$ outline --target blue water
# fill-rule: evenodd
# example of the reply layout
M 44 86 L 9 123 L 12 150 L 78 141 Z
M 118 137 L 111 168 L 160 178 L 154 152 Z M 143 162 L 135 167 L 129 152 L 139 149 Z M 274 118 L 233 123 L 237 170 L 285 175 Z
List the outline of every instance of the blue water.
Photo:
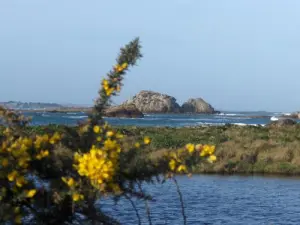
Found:
M 105 118 L 110 124 L 115 125 L 124 125 L 147 126 L 166 126 L 175 127 L 188 126 L 211 125 L 222 125 L 226 124 L 247 125 L 263 125 L 267 124 L 271 122 L 271 120 L 276 120 L 278 116 L 283 113 L 261 112 L 225 112 L 218 115 L 197 115 L 175 114 L 146 114 L 144 118 L 130 119 L 132 118 Z M 82 121 L 86 119 L 87 115 L 81 112 L 75 113 L 43 113 L 38 112 L 34 113 L 24 113 L 27 115 L 32 117 L 32 125 L 43 125 L 51 123 L 55 124 L 76 125 L 78 121 Z M 267 118 L 253 118 L 253 116 L 263 116 Z
M 191 178 L 183 177 L 178 177 L 178 181 L 183 195 L 186 211 L 188 224 L 194 225 L 203 224 L 218 225 L 222 224 L 231 225 L 245 225 L 300 224 L 300 179 L 296 178 L 282 178 L 250 176 L 229 176 L 207 175 L 199 175 Z M 153 224 L 183 224 L 179 199 L 174 183 L 170 181 L 162 185 L 150 186 L 146 186 L 147 191 L 154 197 L 155 201 L 150 203 L 151 220 Z M 110 200 L 100 201 L 100 206 L 104 211 L 117 218 L 123 224 L 127 225 L 139 223 L 129 201 L 123 199 L 116 205 Z M 143 224 L 148 224 L 143 201 L 135 201 Z

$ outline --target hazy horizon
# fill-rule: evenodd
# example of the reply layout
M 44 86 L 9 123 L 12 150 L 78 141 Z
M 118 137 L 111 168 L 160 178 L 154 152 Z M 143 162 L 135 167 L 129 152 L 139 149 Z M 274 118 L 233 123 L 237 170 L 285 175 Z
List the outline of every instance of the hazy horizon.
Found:
M 131 70 L 125 78 L 124 87 L 119 98 L 113 99 L 118 104 L 130 98 L 141 90 L 151 90 L 174 96 L 180 105 L 189 98 L 201 97 L 218 110 L 235 111 L 261 111 L 290 112 L 300 110 L 300 100 L 297 96 L 298 85 L 300 81 L 300 66 L 298 62 L 300 57 L 300 13 L 300 2 L 296 0 L 285 1 L 275 0 L 258 1 L 260 0 L 244 1 L 235 0 L 221 1 L 184 0 L 147 1 L 129 0 L 124 3 L 116 0 L 83 2 L 78 0 L 52 1 L 29 0 L 23 1 L 0 1 L 0 101 L 51 102 L 62 104 L 91 105 L 96 97 L 101 80 L 114 63 L 120 47 L 126 44 L 135 37 L 140 37 L 144 56 L 137 66 Z

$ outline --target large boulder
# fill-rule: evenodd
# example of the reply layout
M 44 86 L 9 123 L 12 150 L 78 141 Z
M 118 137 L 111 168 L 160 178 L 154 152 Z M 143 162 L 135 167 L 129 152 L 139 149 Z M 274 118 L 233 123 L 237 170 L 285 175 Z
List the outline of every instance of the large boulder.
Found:
M 110 117 L 117 117 L 134 118 L 140 118 L 144 117 L 143 113 L 137 109 L 135 105 L 133 104 L 127 104 L 125 105 L 113 106 L 106 109 L 105 108 L 104 114 L 105 116 Z
M 125 102 L 122 104 L 134 104 L 137 108 L 139 110 L 144 113 L 179 113 L 180 111 L 180 107 L 176 101 L 174 97 L 156 92 L 150 91 L 141 91 L 132 98 L 132 99 Z
M 181 110 L 184 113 L 198 113 L 209 114 L 216 113 L 216 112 L 213 107 L 201 98 L 192 98 L 190 99 L 182 105 Z

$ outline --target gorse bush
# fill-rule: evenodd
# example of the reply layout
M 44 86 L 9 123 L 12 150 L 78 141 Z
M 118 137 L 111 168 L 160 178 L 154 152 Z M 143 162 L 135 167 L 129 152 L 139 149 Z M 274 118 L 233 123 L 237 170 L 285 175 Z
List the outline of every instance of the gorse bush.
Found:
M 0 139 L 0 224 L 25 223 L 23 224 L 118 224 L 116 220 L 104 214 L 95 203 L 104 196 L 133 198 L 149 199 L 148 195 L 144 193 L 140 187 L 142 183 L 149 183 L 162 182 L 166 179 L 172 178 L 174 173 L 184 173 L 189 174 L 189 170 L 193 165 L 201 163 L 204 159 L 212 162 L 217 159 L 213 154 L 215 150 L 214 146 L 189 144 L 180 150 L 173 150 L 157 160 L 153 160 L 148 156 L 151 150 L 147 147 L 151 141 L 149 137 L 145 137 L 138 142 L 130 143 L 123 134 L 112 129 L 102 118 L 104 108 L 108 105 L 111 97 L 117 95 L 121 88 L 124 76 L 130 67 L 134 66 L 141 57 L 139 39 L 134 39 L 120 51 L 116 64 L 102 82 L 98 97 L 87 121 L 79 125 L 79 129 L 72 129 L 66 126 L 58 132 L 52 130 L 44 131 L 42 135 L 28 130 L 29 120 L 20 114 L 4 108 L 0 106 L 0 114 L 1 122 L 4 127 Z

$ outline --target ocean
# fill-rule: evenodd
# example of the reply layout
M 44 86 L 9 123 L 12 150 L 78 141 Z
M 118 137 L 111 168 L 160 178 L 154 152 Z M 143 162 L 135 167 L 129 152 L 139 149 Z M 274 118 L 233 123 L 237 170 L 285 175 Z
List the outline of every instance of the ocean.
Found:
M 288 113 L 276 112 L 231 112 L 223 112 L 219 114 L 210 115 L 180 114 L 146 114 L 144 118 L 104 118 L 112 125 L 128 125 L 132 126 L 171 127 L 183 127 L 207 125 L 208 126 L 218 126 L 228 124 L 241 125 L 239 126 L 250 125 L 256 126 L 260 125 L 263 126 L 270 123 L 272 121 L 278 120 L 281 115 L 288 115 Z M 36 112 L 28 112 L 24 114 L 32 118 L 31 125 L 63 124 L 64 125 L 76 125 L 80 121 L 84 121 L 88 117 L 84 112 L 60 113 Z M 296 121 L 300 123 L 300 120 Z

